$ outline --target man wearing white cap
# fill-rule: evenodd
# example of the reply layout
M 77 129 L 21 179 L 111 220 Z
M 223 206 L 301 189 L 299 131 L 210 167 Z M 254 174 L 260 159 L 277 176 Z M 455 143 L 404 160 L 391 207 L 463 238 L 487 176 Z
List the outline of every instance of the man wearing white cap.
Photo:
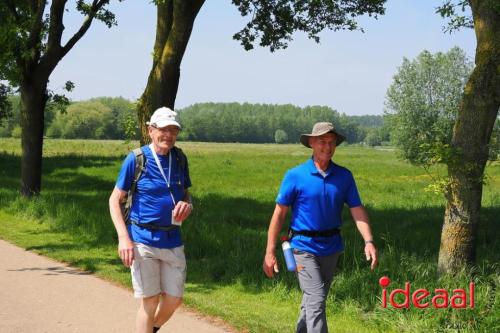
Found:
M 182 302 L 186 272 L 186 264 L 180 226 L 191 213 L 193 208 L 188 189 L 191 185 L 186 156 L 179 148 L 175 147 L 176 139 L 181 127 L 175 118 L 176 113 L 169 108 L 163 107 L 156 110 L 147 124 L 151 143 L 132 152 L 126 157 L 109 200 L 110 212 L 119 240 L 118 249 L 119 255 L 124 265 L 131 268 L 132 281 L 135 297 L 142 299 L 136 320 L 136 332 L 145 333 L 156 332 L 167 321 Z M 130 212 L 125 214 L 121 205 L 130 196 Z
M 296 327 L 296 333 L 328 333 L 326 318 L 326 300 L 333 278 L 338 258 L 344 248 L 340 232 L 342 221 L 342 208 L 347 205 L 359 231 L 365 242 L 365 250 L 366 259 L 371 261 L 372 270 L 377 264 L 377 255 L 367 214 L 362 205 L 353 176 L 349 170 L 336 164 L 331 160 L 338 145 L 344 141 L 345 137 L 337 132 L 330 122 L 321 122 L 314 125 L 312 133 L 302 135 L 300 139 L 301 143 L 312 150 L 312 158 L 287 172 L 281 185 L 276 201 L 276 206 L 270 222 L 266 252 L 263 264 L 263 270 L 268 277 L 273 277 L 278 268 L 275 252 L 277 239 L 290 207 L 292 212 L 289 231 L 289 236 L 296 263 L 298 281 L 303 294 L 300 314 Z

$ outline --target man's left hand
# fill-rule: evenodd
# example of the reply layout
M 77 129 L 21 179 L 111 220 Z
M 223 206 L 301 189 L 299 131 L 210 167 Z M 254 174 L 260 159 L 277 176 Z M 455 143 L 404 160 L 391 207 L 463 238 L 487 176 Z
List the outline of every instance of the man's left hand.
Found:
M 179 221 L 184 221 L 191 213 L 193 209 L 193 208 L 192 204 L 184 201 L 179 201 L 176 205 L 173 212 L 174 216 L 175 219 Z
M 375 270 L 374 269 L 378 263 L 377 252 L 377 250 L 375 246 L 372 242 L 368 242 L 370 243 L 366 243 L 364 251 L 365 251 L 365 253 L 367 261 L 370 261 L 371 259 L 371 270 Z

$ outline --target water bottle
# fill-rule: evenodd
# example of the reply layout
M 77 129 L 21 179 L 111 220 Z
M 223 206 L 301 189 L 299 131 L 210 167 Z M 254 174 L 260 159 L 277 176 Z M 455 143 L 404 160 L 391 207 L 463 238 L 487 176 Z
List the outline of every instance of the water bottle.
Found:
M 288 271 L 295 272 L 297 269 L 295 259 L 293 254 L 293 250 L 290 243 L 286 237 L 285 237 L 281 240 L 283 240 L 282 247 L 285 260 Z

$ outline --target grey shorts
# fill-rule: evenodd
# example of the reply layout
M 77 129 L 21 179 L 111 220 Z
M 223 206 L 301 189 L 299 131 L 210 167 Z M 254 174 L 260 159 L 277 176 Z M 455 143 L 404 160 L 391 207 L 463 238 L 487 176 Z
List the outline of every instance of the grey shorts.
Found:
M 168 249 L 161 249 L 138 243 L 134 243 L 134 260 L 131 269 L 132 281 L 135 298 L 141 298 L 148 297 L 157 295 L 163 292 L 169 295 L 177 297 L 182 297 L 183 295 L 186 276 L 186 262 L 184 252 L 184 246 Z

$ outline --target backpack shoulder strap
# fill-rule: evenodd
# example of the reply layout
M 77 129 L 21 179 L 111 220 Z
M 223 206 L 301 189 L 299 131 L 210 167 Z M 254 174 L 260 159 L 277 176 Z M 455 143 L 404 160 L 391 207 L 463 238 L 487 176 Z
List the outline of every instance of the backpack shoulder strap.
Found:
M 185 172 L 187 164 L 187 158 L 182 149 L 175 146 L 174 145 L 173 149 L 175 152 L 177 160 L 178 161 L 180 170 L 182 170 L 182 172 Z
M 133 150 L 135 158 L 135 164 L 134 177 L 130 188 L 127 194 L 126 201 L 124 205 L 123 210 L 124 217 L 126 224 L 130 224 L 129 217 L 132 204 L 132 197 L 135 192 L 137 187 L 137 183 L 141 175 L 145 168 L 145 161 L 144 154 L 141 148 L 137 148 Z
M 135 166 L 134 177 L 129 193 L 133 193 L 135 192 L 137 183 L 144 169 L 145 165 L 145 161 L 144 154 L 142 150 L 142 148 L 137 148 L 133 150 L 133 151 L 135 158 Z

